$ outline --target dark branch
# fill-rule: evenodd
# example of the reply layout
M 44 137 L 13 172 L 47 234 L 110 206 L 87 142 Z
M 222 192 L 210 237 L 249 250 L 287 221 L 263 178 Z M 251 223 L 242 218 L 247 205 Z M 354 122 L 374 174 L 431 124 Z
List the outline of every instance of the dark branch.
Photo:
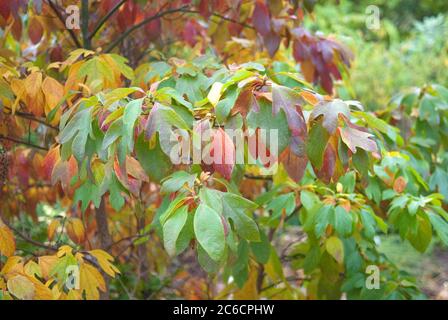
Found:
M 134 31 L 147 24 L 154 20 L 155 20 L 169 14 L 180 12 L 188 12 L 187 7 L 189 6 L 184 6 L 182 7 L 168 10 L 160 12 L 148 18 L 133 26 L 127 30 L 107 47 L 106 46 L 105 52 L 107 53 L 111 51 L 128 36 Z
M 41 150 L 47 151 L 50 150 L 46 147 L 41 146 L 30 143 L 26 141 L 21 140 L 6 136 L 0 135 L 0 140 L 4 140 L 13 142 L 17 144 L 21 144 L 24 145 Z
M 52 1 L 53 0 L 48 0 L 49 5 L 52 9 L 58 18 L 62 23 L 65 27 L 65 20 L 64 18 L 56 6 Z M 82 44 L 79 41 L 76 35 L 72 29 L 70 29 L 66 28 L 75 44 L 78 48 L 82 48 Z
M 88 28 L 89 22 L 89 0 L 82 0 L 81 7 L 81 30 L 84 48 L 89 49 L 91 49 L 91 41 L 90 41 Z
M 122 0 L 116 4 L 106 15 L 102 17 L 95 27 L 93 31 L 89 34 L 88 38 L 91 39 L 95 36 L 95 35 L 101 28 L 104 24 L 127 0 Z
M 25 241 L 36 246 L 47 249 L 48 250 L 55 251 L 59 250 L 56 247 L 50 246 L 34 240 L 22 233 L 17 229 L 12 226 L 5 221 L 3 222 L 21 238 Z
M 220 19 L 231 22 L 237 24 L 238 24 L 246 28 L 252 29 L 256 29 L 253 26 L 243 22 L 241 22 L 237 20 L 232 19 L 217 13 L 212 13 L 211 15 Z M 185 12 L 199 14 L 200 12 L 196 10 L 189 10 Z

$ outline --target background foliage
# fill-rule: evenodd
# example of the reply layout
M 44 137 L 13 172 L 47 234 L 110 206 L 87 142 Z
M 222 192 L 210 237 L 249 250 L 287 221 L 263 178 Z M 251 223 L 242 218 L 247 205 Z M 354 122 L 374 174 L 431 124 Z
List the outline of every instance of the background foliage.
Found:
M 0 4 L 0 187 L 0 299 L 145 299 L 168 298 L 203 299 L 400 299 L 447 298 L 443 287 L 448 239 L 447 185 L 448 85 L 445 71 L 448 61 L 446 4 L 439 1 L 376 1 L 381 11 L 380 30 L 367 30 L 365 10 L 371 1 L 322 1 L 176 1 L 7 1 Z M 209 155 L 222 151 L 235 158 L 235 145 L 224 129 L 247 128 L 270 149 L 269 142 L 260 135 L 258 129 L 278 129 L 280 153 L 272 155 L 279 166 L 274 174 L 264 175 L 260 151 L 245 145 L 245 158 L 259 159 L 257 164 L 173 164 L 170 160 L 169 131 L 180 128 L 184 138 L 214 127 L 216 131 L 207 141 Z M 80 30 L 65 29 L 66 7 L 73 3 L 80 8 Z M 368 265 L 376 265 L 380 271 L 380 289 L 371 290 L 366 287 Z M 79 271 L 79 287 L 70 287 L 68 267 Z M 435 270 L 427 279 L 423 270 Z

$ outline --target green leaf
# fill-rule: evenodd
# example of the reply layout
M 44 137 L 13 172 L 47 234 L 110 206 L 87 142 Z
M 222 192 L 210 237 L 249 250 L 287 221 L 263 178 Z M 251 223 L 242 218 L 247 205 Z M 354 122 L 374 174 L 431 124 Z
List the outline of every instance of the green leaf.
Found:
M 266 264 L 269 260 L 271 248 L 271 246 L 268 238 L 264 232 L 260 232 L 260 241 L 258 242 L 250 242 L 250 246 L 253 253 L 256 261 L 262 264 Z
M 337 237 L 333 236 L 326 240 L 325 245 L 327 252 L 332 256 L 333 256 L 338 263 L 342 264 L 344 260 L 344 249 L 342 241 Z
M 350 119 L 350 110 L 348 105 L 343 101 L 339 99 L 335 99 L 335 100 L 327 102 L 327 101 L 322 102 L 315 106 L 310 115 L 310 119 L 314 120 L 323 114 L 323 119 L 322 126 L 326 129 L 329 134 L 333 134 L 338 126 L 339 116 L 340 113 L 348 119 Z
M 431 241 L 432 237 L 432 228 L 431 223 L 427 215 L 417 215 L 417 226 L 416 230 L 411 230 L 407 237 L 412 246 L 420 252 L 425 252 L 429 245 Z
M 123 142 L 129 152 L 133 150 L 134 125 L 137 119 L 140 115 L 142 111 L 143 98 L 131 101 L 126 105 L 122 119 L 123 125 L 123 132 L 122 136 Z
M 258 102 L 260 109 L 257 113 L 253 108 L 248 114 L 247 117 L 247 124 L 249 128 L 254 130 L 258 128 L 264 129 L 267 132 L 262 142 L 270 149 L 270 144 L 268 139 L 270 130 L 277 130 L 278 140 L 278 155 L 290 144 L 290 138 L 291 136 L 285 112 L 282 110 L 274 115 L 272 108 L 266 100 L 263 99 Z
M 337 233 L 342 236 L 348 236 L 352 233 L 353 227 L 352 221 L 352 217 L 349 212 L 346 211 L 343 207 L 339 206 L 338 205 L 335 209 L 335 219 L 334 226 Z
M 223 257 L 225 249 L 225 236 L 224 227 L 220 215 L 213 209 L 206 205 L 201 203 L 197 209 L 194 218 L 194 231 L 197 240 L 201 246 L 214 261 L 220 261 Z
M 186 223 L 188 216 L 188 206 L 182 206 L 175 211 L 171 217 L 167 219 L 163 225 L 163 239 L 165 248 L 169 255 L 174 256 L 177 252 L 176 248 L 177 248 L 176 244 L 180 234 Z
M 215 274 L 219 271 L 219 267 L 220 267 L 219 263 L 215 261 L 211 258 L 203 247 L 199 244 L 197 246 L 198 261 L 201 266 L 206 272 L 210 273 Z
M 162 186 L 160 191 L 162 194 L 166 194 L 178 191 L 179 190 L 180 190 L 186 183 L 189 188 L 193 188 L 194 182 L 196 178 L 196 174 L 190 174 L 184 171 L 177 171 L 172 174 L 163 181 Z
M 270 202 L 266 208 L 268 210 L 272 210 L 273 213 L 270 219 L 272 222 L 280 218 L 280 217 L 283 213 L 287 216 L 291 215 L 294 210 L 296 205 L 295 194 L 294 192 L 289 192 L 291 193 L 284 194 L 276 197 Z
M 428 215 L 431 223 L 438 236 L 444 244 L 448 246 L 448 223 L 439 216 L 429 211 Z
M 99 190 L 97 186 L 89 181 L 87 181 L 77 189 L 76 190 L 74 196 L 74 203 L 81 202 L 81 211 L 84 212 L 87 208 L 90 202 L 92 202 L 95 206 L 97 208 L 99 207 L 101 200 L 101 195 L 99 194 Z
M 258 207 L 256 204 L 244 198 L 234 194 L 230 193 L 225 193 L 222 198 L 223 210 L 224 215 L 229 219 L 233 221 L 237 233 L 243 238 L 250 241 L 260 241 L 260 236 L 259 232 L 258 227 L 254 220 L 245 213 L 249 210 L 254 210 Z
M 160 146 L 159 138 L 157 135 L 155 138 L 155 144 L 153 148 L 150 147 L 150 143 L 145 140 L 143 132 L 138 138 L 135 146 L 135 150 L 137 158 L 145 171 L 152 181 L 159 182 L 167 176 L 171 170 L 172 166 L 170 159 L 162 150 Z
M 307 154 L 311 164 L 319 170 L 322 166 L 323 162 L 323 155 L 329 139 L 329 135 L 326 129 L 318 122 L 313 125 L 310 130 L 307 142 Z
M 316 219 L 315 232 L 317 237 L 321 237 L 325 232 L 327 227 L 334 219 L 334 209 L 332 206 L 328 205 L 323 205 L 319 210 L 316 215 Z

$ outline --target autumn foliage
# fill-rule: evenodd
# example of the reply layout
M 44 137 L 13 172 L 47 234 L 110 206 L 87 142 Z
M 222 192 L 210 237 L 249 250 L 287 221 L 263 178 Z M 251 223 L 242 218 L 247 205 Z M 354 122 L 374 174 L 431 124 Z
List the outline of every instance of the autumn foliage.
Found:
M 405 95 L 382 114 L 365 111 L 361 102 L 337 98 L 334 88 L 347 75 L 354 56 L 341 41 L 307 31 L 303 24 L 304 15 L 311 14 L 313 1 L 223 0 L 141 1 L 133 0 L 29 1 L 2 0 L 0 6 L 0 275 L 0 299 L 108 299 L 179 297 L 190 299 L 225 298 L 340 299 L 343 293 L 350 298 L 411 298 L 419 293 L 416 285 L 378 252 L 374 236 L 394 231 L 420 251 L 425 251 L 433 236 L 448 244 L 448 218 L 436 179 L 428 185 L 422 173 L 405 164 L 414 156 L 429 162 L 446 146 L 437 125 L 446 126 L 447 89 L 440 86 L 429 86 Z M 196 147 L 217 161 L 172 162 L 173 145 L 183 141 L 192 148 L 182 157 L 191 161 Z M 368 265 L 380 267 L 382 290 L 370 291 L 364 287 Z M 432 127 L 437 144 L 416 143 L 411 137 L 424 135 L 422 126 Z M 277 149 L 262 130 L 274 130 L 278 138 Z M 79 12 L 79 28 L 67 28 L 67 19 L 74 19 Z M 197 145 L 190 140 L 211 130 L 212 134 Z M 245 138 L 229 134 L 229 129 L 250 132 Z M 432 163 L 427 175 L 441 173 Z M 415 114 L 415 104 L 421 103 L 419 114 Z M 238 137 L 244 144 L 237 148 Z M 243 163 L 237 161 L 240 150 Z

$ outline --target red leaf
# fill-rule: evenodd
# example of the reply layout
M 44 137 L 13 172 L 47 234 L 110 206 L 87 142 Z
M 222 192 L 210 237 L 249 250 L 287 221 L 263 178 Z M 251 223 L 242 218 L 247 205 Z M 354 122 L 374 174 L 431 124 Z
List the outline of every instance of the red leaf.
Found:
M 60 158 L 60 156 L 59 152 L 60 146 L 59 145 L 49 150 L 43 161 L 42 166 L 42 170 L 45 178 L 49 180 L 51 179 L 52 172 L 55 165 Z
M 273 57 L 279 48 L 281 40 L 281 37 L 273 32 L 271 32 L 264 36 L 264 43 L 270 56 Z
M 291 148 L 287 148 L 281 154 L 279 159 L 281 163 L 282 163 L 288 174 L 295 182 L 299 182 L 303 176 L 309 159 L 305 156 L 298 156 L 293 152 L 292 152 Z
M 39 43 L 42 37 L 43 33 L 43 28 L 41 24 L 38 20 L 37 18 L 33 17 L 29 23 L 28 32 L 29 37 L 32 43 L 35 44 Z
M 252 21 L 255 28 L 257 32 L 264 36 L 268 35 L 269 34 L 271 30 L 270 17 L 269 10 L 265 3 L 261 0 L 257 0 L 253 13 L 252 17 Z
M 227 180 L 231 179 L 232 172 L 235 162 L 235 147 L 233 142 L 227 134 L 221 127 L 214 132 L 212 144 L 210 154 L 213 158 L 213 169 L 222 174 Z
M 322 166 L 319 170 L 315 170 L 317 169 L 313 167 L 317 177 L 321 180 L 326 183 L 330 183 L 332 177 L 334 173 L 336 158 L 336 152 L 333 148 L 331 144 L 328 144 L 324 153 Z

